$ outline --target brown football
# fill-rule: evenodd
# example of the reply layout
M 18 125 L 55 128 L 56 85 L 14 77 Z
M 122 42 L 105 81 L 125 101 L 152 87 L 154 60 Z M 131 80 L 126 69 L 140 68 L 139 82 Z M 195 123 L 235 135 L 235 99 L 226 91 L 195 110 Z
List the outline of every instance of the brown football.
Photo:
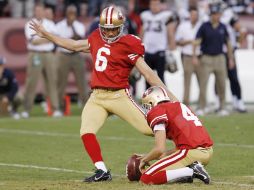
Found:
M 140 160 L 137 159 L 138 156 L 136 155 L 132 155 L 128 160 L 127 164 L 126 165 L 126 173 L 127 177 L 129 180 L 130 181 L 139 181 L 141 176 L 141 173 L 139 169 Z

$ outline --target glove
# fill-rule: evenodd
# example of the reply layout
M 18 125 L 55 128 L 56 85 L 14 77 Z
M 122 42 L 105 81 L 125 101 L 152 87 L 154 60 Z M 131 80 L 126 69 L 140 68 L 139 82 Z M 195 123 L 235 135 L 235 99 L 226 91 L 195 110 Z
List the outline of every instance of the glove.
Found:
M 141 78 L 141 75 L 139 71 L 134 67 L 131 72 L 129 77 L 130 81 L 136 82 L 137 81 Z
M 171 51 L 167 50 L 166 49 L 165 56 L 166 61 L 165 66 L 165 70 L 169 71 L 171 73 L 175 73 L 178 69 L 175 57 L 174 56 Z

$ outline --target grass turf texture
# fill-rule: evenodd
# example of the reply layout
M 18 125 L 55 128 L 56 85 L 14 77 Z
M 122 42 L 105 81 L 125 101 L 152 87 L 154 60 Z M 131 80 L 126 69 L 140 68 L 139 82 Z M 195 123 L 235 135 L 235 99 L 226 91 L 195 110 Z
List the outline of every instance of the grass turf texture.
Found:
M 110 168 L 113 175 L 113 181 L 105 183 L 87 184 L 81 182 L 82 178 L 86 176 L 90 176 L 94 167 L 84 150 L 82 143 L 79 137 L 80 119 L 79 113 L 82 112 L 75 106 L 73 116 L 58 119 L 45 117 L 41 114 L 40 107 L 37 106 L 32 114 L 35 117 L 25 120 L 13 120 L 10 118 L 0 118 L 0 189 L 3 190 L 53 190 L 57 189 L 61 190 L 82 189 L 146 189 L 150 190 L 165 189 L 229 189 L 254 189 L 254 171 L 253 167 L 254 149 L 254 113 L 242 114 L 236 114 L 222 118 L 214 116 L 209 116 L 201 118 L 211 135 L 215 143 L 214 150 L 214 156 L 207 168 L 208 171 L 212 178 L 212 184 L 207 186 L 196 180 L 191 184 L 170 184 L 158 186 L 147 186 L 137 183 L 130 183 L 125 176 L 125 165 L 129 156 L 133 153 L 144 153 L 150 150 L 153 145 L 153 138 L 144 136 L 126 123 L 115 117 L 110 117 L 98 134 L 98 138 L 101 144 L 104 158 L 108 168 Z M 172 147 L 171 142 L 167 146 Z

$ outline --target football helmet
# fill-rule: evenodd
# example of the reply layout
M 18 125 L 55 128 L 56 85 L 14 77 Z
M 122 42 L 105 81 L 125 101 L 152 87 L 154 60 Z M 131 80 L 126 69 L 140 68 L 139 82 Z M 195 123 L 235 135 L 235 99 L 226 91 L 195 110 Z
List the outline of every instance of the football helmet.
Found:
M 144 93 L 142 97 L 142 105 L 145 110 L 148 111 L 159 103 L 162 102 L 166 101 L 170 101 L 170 99 L 168 95 L 167 94 L 166 90 L 161 87 L 157 86 L 153 86 L 153 87 L 148 88 Z
M 125 18 L 122 13 L 119 9 L 113 6 L 112 6 L 105 8 L 102 12 L 100 16 L 99 27 L 100 33 L 103 40 L 109 43 L 111 43 L 115 41 L 123 34 L 123 30 Z M 109 35 L 109 31 L 113 31 L 111 33 L 115 32 L 114 33 L 114 35 Z

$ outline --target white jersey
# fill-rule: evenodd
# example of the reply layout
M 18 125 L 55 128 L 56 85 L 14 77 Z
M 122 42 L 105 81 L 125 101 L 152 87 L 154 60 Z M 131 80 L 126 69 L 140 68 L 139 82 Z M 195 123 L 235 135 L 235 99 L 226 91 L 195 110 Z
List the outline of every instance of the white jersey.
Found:
M 31 42 L 32 39 L 40 38 L 39 36 L 35 35 L 34 36 L 35 32 L 29 27 L 30 20 L 25 26 L 25 34 L 27 41 L 27 49 L 31 51 L 51 51 L 55 48 L 54 43 L 50 42 L 38 45 L 33 45 Z M 43 19 L 42 22 L 43 27 L 49 32 L 55 34 L 56 34 L 56 27 L 53 21 L 51 21 L 47 19 Z M 35 18 L 34 20 L 36 20 Z M 39 22 L 38 20 L 37 22 Z
M 148 53 L 155 53 L 159 51 L 164 51 L 166 50 L 168 45 L 168 41 L 167 28 L 166 23 L 171 15 L 171 11 L 163 11 L 156 14 L 154 14 L 150 11 L 149 10 L 141 13 L 141 20 L 142 18 L 144 32 L 143 41 L 145 47 L 145 51 Z
M 85 36 L 85 26 L 80 22 L 76 20 L 72 23 L 73 28 L 70 26 L 68 26 L 67 21 L 68 20 L 64 19 L 56 24 L 57 32 L 58 36 L 65 38 L 72 38 L 74 36 L 74 32 L 73 29 L 74 29 L 76 34 L 77 34 L 82 38 L 86 37 Z M 58 47 L 58 51 L 70 53 L 71 51 L 68 50 L 64 48 L 60 47 Z
M 177 42 L 182 40 L 186 41 L 191 40 L 195 40 L 196 36 L 196 34 L 201 25 L 201 22 L 197 22 L 193 27 L 190 21 L 183 21 L 178 27 L 176 33 L 175 39 Z M 184 46 L 181 46 L 181 49 L 183 54 L 191 56 L 193 53 L 193 49 L 192 44 L 188 44 Z M 196 50 L 196 55 L 199 55 L 200 53 L 200 51 L 198 47 Z

